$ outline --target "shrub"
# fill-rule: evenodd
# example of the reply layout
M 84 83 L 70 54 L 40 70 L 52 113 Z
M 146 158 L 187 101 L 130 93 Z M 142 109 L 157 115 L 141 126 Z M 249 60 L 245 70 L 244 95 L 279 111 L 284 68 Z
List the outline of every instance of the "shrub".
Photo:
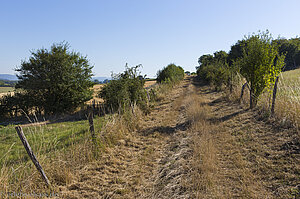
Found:
M 226 64 L 225 66 L 221 65 L 213 64 L 215 65 L 210 65 L 199 67 L 197 71 L 197 74 L 200 79 L 205 81 L 205 82 L 210 84 L 214 86 L 216 90 L 220 90 L 222 87 L 222 85 L 227 85 L 225 86 L 230 87 L 231 83 L 231 73 L 230 69 Z
M 184 79 L 184 75 L 185 75 L 183 68 L 174 64 L 169 64 L 168 66 L 163 69 L 158 71 L 157 76 L 157 81 L 158 83 L 169 82 L 177 82 Z
M 140 78 L 138 68 L 142 66 L 140 65 L 130 68 L 126 65 L 126 70 L 122 73 L 114 76 L 112 80 L 103 87 L 99 93 L 99 97 L 101 97 L 105 102 L 110 107 L 115 111 L 119 109 L 124 111 L 127 108 L 136 104 L 144 111 L 148 110 L 147 109 L 147 94 L 144 88 L 144 84 L 145 82 L 144 78 Z

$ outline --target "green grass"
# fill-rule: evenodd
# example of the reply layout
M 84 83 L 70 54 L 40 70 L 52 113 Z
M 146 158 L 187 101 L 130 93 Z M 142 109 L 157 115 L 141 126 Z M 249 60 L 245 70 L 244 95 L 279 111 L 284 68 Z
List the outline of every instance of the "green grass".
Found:
M 14 92 L 12 91 L 14 91 L 14 87 L 0 87 L 0 93 Z
M 89 130 L 89 126 L 88 121 L 84 120 L 84 121 L 71 122 L 67 122 L 38 126 L 23 127 L 24 133 L 34 153 L 40 155 L 46 155 L 47 157 L 51 157 L 52 153 L 50 152 L 54 152 L 67 150 L 70 145 L 80 143 L 87 139 L 88 136 L 90 136 Z M 9 126 L 4 127 L 0 127 L 0 169 L 5 162 L 6 165 L 19 164 L 27 162 L 29 158 L 18 136 L 14 124 Z M 100 117 L 94 119 L 95 131 L 100 130 L 104 122 L 104 118 Z

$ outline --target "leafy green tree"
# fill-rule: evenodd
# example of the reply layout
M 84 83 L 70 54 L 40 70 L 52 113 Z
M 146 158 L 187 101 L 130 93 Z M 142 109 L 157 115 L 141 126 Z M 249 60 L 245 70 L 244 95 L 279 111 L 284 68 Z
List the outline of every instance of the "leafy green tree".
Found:
M 286 54 L 285 61 L 286 65 L 284 69 L 285 70 L 292 70 L 300 67 L 300 40 L 299 38 L 295 38 L 287 40 L 287 39 L 282 38 L 272 41 L 275 43 L 279 46 L 279 53 L 284 54 Z
M 234 62 L 239 60 L 239 59 L 243 57 L 243 48 L 246 46 L 247 40 L 238 40 L 236 44 L 232 45 L 230 51 L 229 50 L 227 61 L 228 59 L 228 63 L 230 66 L 234 64 Z
M 44 111 L 46 114 L 61 113 L 68 111 L 72 111 L 77 107 L 92 98 L 92 89 L 93 83 L 91 79 L 93 66 L 90 65 L 86 57 L 82 56 L 77 52 L 73 52 L 69 51 L 69 43 L 60 43 L 58 44 L 53 44 L 50 50 L 44 48 L 31 53 L 31 56 L 28 61 L 23 61 L 20 67 L 15 70 L 19 73 L 18 78 L 19 80 L 15 87 L 24 90 L 23 94 L 28 96 L 30 104 Z
M 257 34 L 249 35 L 245 40 L 246 45 L 244 46 L 243 51 L 243 56 L 239 63 L 240 65 L 240 70 L 241 74 L 245 77 L 250 86 L 250 108 L 254 108 L 257 104 L 258 99 L 259 97 L 266 87 L 268 87 L 273 84 L 276 78 L 281 71 L 284 65 L 284 55 L 279 55 L 278 50 L 278 46 L 272 42 L 272 38 L 268 31 L 264 32 L 260 32 Z
M 213 63 L 213 59 L 214 59 L 213 55 L 207 54 L 205 55 L 203 55 L 198 59 L 199 67 L 204 66 L 205 66 L 209 65 Z
M 227 59 L 228 55 L 226 52 L 221 50 L 222 51 L 216 51 L 214 54 L 214 59 L 213 57 L 214 62 L 218 62 L 223 65 L 225 65 L 227 63 Z

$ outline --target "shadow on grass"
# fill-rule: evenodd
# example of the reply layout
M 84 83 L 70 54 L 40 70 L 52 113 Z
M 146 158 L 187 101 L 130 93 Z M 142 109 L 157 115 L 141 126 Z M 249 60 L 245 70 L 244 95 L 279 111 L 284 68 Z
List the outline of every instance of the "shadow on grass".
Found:
M 182 131 L 186 131 L 190 126 L 190 121 L 185 121 L 187 122 L 180 123 L 175 126 L 176 127 L 166 126 L 159 126 L 148 128 L 142 131 L 141 130 L 142 135 L 143 135 L 147 136 L 152 134 L 156 132 L 163 134 L 167 134 L 169 135 L 173 134 L 177 131 L 179 130 Z

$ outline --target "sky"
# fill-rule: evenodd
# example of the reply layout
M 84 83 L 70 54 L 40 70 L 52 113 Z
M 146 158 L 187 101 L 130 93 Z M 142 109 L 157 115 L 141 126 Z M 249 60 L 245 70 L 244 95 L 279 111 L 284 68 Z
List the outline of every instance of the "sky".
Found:
M 118 73 L 124 71 L 126 62 L 130 66 L 142 65 L 141 72 L 149 77 L 156 77 L 156 72 L 171 63 L 182 66 L 186 71 L 194 71 L 199 57 L 204 54 L 212 54 L 216 51 L 222 50 L 229 51 L 231 46 L 246 35 L 268 29 L 274 38 L 281 37 L 290 38 L 300 36 L 300 0 L 178 0 L 68 0 L 53 0 L 49 1 L 39 0 L 0 0 L 0 74 L 16 74 L 14 69 L 20 66 L 21 62 L 28 60 L 33 52 L 41 48 L 50 48 L 53 43 L 59 43 L 65 41 L 71 45 L 70 49 L 80 53 L 88 58 L 90 64 L 94 66 L 93 70 L 94 76 L 101 76 L 110 77 L 111 72 Z

